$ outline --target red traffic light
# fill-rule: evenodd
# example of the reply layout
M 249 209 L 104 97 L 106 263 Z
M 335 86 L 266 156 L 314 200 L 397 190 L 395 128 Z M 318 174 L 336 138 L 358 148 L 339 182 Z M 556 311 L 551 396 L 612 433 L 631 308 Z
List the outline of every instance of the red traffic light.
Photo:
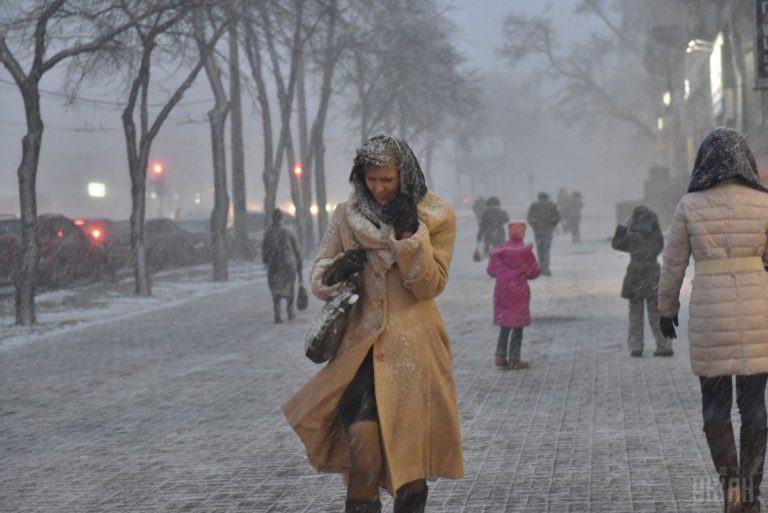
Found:
M 293 172 L 296 177 L 298 177 L 302 176 L 303 172 L 302 166 L 300 164 L 296 164 L 294 167 Z
M 159 177 L 163 175 L 165 170 L 163 164 L 158 162 L 159 163 L 155 163 L 152 167 L 152 171 L 154 175 Z

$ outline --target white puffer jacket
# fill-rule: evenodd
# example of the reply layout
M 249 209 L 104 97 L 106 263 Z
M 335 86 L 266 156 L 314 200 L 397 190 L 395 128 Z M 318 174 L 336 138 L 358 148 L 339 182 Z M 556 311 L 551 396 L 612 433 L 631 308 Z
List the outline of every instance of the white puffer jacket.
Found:
M 661 316 L 673 318 L 679 311 L 679 294 L 690 256 L 697 262 L 709 260 L 745 257 L 761 257 L 765 261 L 768 238 L 768 194 L 745 186 L 736 181 L 728 181 L 705 190 L 686 194 L 680 201 L 675 212 L 664 252 L 659 291 L 659 308 Z M 701 376 L 751 375 L 768 371 L 768 272 L 759 270 L 703 274 L 694 278 L 690 303 L 689 332 L 691 366 L 694 373 Z

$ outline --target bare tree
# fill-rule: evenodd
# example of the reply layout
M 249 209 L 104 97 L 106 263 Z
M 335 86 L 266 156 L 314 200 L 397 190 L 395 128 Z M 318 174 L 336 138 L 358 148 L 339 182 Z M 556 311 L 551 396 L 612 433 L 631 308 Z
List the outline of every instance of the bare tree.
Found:
M 341 56 L 349 47 L 348 29 L 353 23 L 356 4 L 353 2 L 341 8 L 339 0 L 329 0 L 320 12 L 320 24 L 317 31 L 317 47 L 311 52 L 312 62 L 321 76 L 320 83 L 320 90 L 315 117 L 312 123 L 306 150 L 302 149 L 302 159 L 304 166 L 308 171 L 305 190 L 309 191 L 309 177 L 314 176 L 316 200 L 318 211 L 318 235 L 322 236 L 326 231 L 328 220 L 325 169 L 325 148 L 324 133 L 334 87 L 334 78 Z
M 184 2 L 174 8 L 162 11 L 147 25 L 137 25 L 133 33 L 135 47 L 139 49 L 137 65 L 132 66 L 133 75 L 128 92 L 127 104 L 122 114 L 122 121 L 125 134 L 131 185 L 132 207 L 131 218 L 131 245 L 133 257 L 136 295 L 151 296 L 151 287 L 146 261 L 146 249 L 144 243 L 144 225 L 146 210 L 146 176 L 149 156 L 153 142 L 164 122 L 196 78 L 225 28 L 221 28 L 213 33 L 200 51 L 191 68 L 169 98 L 165 99 L 155 119 L 150 122 L 150 107 L 149 100 L 153 54 L 159 47 L 178 57 L 184 46 L 187 34 L 170 30 L 188 19 L 195 10 L 201 8 L 201 3 Z M 146 2 L 140 0 L 121 0 L 122 8 L 130 18 L 135 19 L 138 8 Z M 138 130 L 136 121 L 138 115 Z
M 249 260 L 253 258 L 248 240 L 248 225 L 246 195 L 244 148 L 242 120 L 241 81 L 238 30 L 240 15 L 243 11 L 243 1 L 237 1 L 229 11 L 230 20 L 229 31 L 229 85 L 231 117 L 230 121 L 231 139 L 231 153 L 233 209 L 233 254 L 235 259 L 242 260 Z
M 472 77 L 463 68 L 463 59 L 453 44 L 455 29 L 437 2 L 402 3 L 396 0 L 385 0 L 365 10 L 353 36 L 352 50 L 345 61 L 345 82 L 350 84 L 356 94 L 351 108 L 357 119 L 361 140 L 365 140 L 380 131 L 396 132 L 414 145 L 423 145 L 425 169 L 428 180 L 432 183 L 431 168 L 432 156 L 439 142 L 443 140 L 452 118 L 464 116 L 479 105 Z
M 214 34 L 223 28 L 217 28 L 217 24 L 222 27 L 229 26 L 229 15 L 225 24 L 217 21 L 215 7 L 204 13 L 199 9 L 195 14 L 195 33 L 200 54 L 215 100 L 214 107 L 208 112 L 211 134 L 214 186 L 214 205 L 211 215 L 211 230 L 213 250 L 212 260 L 214 281 L 227 281 L 228 275 L 226 229 L 229 207 L 229 197 L 227 191 L 225 132 L 225 125 L 230 106 L 224 86 L 220 67 L 217 61 L 215 53 L 210 51 L 210 39 L 206 34 L 206 24 Z
M 22 267 L 17 288 L 16 324 L 31 326 L 36 322 L 35 309 L 35 283 L 40 252 L 37 229 L 36 179 L 44 128 L 41 109 L 39 83 L 46 73 L 67 59 L 103 50 L 118 36 L 157 10 L 147 6 L 127 21 L 116 4 L 96 0 L 90 1 L 46 0 L 32 3 L 28 9 L 19 8 L 11 13 L 8 19 L 0 20 L 0 60 L 11 75 L 21 94 L 25 109 L 27 130 L 22 140 L 22 159 L 17 171 L 22 223 Z M 69 34 L 78 34 L 77 38 L 64 37 Z M 10 48 L 15 42 L 17 47 L 15 51 Z
M 257 95 L 261 113 L 264 143 L 264 161 L 263 180 L 265 188 L 264 210 L 268 215 L 276 206 L 276 193 L 284 156 L 289 164 L 287 170 L 290 182 L 292 199 L 297 209 L 297 219 L 301 218 L 301 209 L 300 190 L 297 180 L 293 178 L 292 171 L 296 163 L 293 153 L 293 142 L 291 132 L 291 113 L 294 103 L 297 80 L 302 54 L 303 37 L 302 33 L 303 13 L 303 1 L 293 0 L 290 11 L 275 8 L 274 4 L 267 2 L 260 2 L 250 11 L 246 25 L 246 49 L 252 74 L 257 86 Z M 263 52 L 266 52 L 270 63 L 277 91 L 280 116 L 280 129 L 276 147 L 274 143 L 271 108 L 271 104 L 265 78 Z M 278 22 L 272 10 L 281 15 L 283 24 L 288 20 L 291 35 L 280 41 L 276 32 Z M 282 70 L 280 52 L 277 45 L 283 41 L 289 56 L 289 67 L 287 79 Z M 298 234 L 301 242 L 301 229 Z M 268 222 L 269 214 L 264 221 Z
M 602 33 L 592 34 L 585 42 L 572 45 L 570 51 L 562 51 L 558 45 L 556 32 L 547 13 L 533 17 L 511 14 L 506 17 L 503 24 L 504 43 L 498 53 L 513 67 L 527 58 L 538 59 L 545 64 L 543 71 L 535 76 L 536 84 L 551 82 L 557 87 L 556 100 L 559 113 L 568 120 L 594 121 L 596 115 L 614 118 L 632 126 L 638 134 L 651 144 L 657 140 L 657 131 L 654 124 L 660 108 L 654 100 L 658 87 L 643 65 L 637 43 L 610 18 L 602 2 L 595 0 L 582 0 L 576 12 L 596 17 L 608 29 Z M 619 74 L 609 73 L 611 63 L 622 62 L 621 55 L 634 61 L 636 66 L 621 68 L 633 76 L 620 81 Z

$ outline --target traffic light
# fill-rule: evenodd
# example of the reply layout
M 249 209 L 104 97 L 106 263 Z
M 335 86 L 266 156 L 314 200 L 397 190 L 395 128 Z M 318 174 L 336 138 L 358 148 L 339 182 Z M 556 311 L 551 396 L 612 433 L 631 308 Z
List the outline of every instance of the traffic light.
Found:
M 149 181 L 152 191 L 158 196 L 165 196 L 167 192 L 166 171 L 164 164 L 161 162 L 156 162 L 149 167 Z
M 298 179 L 302 178 L 303 173 L 303 169 L 300 163 L 297 163 L 294 167 L 293 172 L 294 176 Z

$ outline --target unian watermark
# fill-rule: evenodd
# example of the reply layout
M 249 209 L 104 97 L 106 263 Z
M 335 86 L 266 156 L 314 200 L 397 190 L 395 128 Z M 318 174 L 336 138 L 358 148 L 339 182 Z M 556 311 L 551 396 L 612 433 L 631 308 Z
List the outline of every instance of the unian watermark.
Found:
M 753 479 L 706 477 L 694 478 L 692 484 L 692 497 L 694 502 L 723 502 L 727 493 L 728 501 L 732 503 L 740 502 L 745 503 L 751 503 L 755 499 Z

